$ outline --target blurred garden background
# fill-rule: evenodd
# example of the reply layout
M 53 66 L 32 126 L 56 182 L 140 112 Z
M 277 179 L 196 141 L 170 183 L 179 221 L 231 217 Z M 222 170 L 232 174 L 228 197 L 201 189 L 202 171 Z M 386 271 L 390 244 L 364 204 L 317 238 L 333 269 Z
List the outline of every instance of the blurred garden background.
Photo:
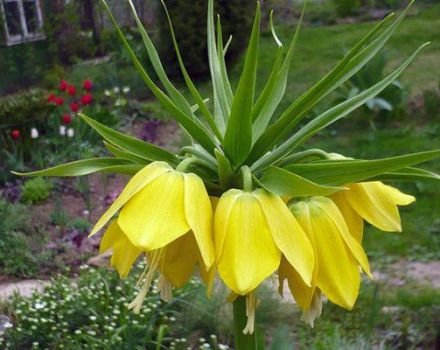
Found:
M 177 125 L 152 97 L 120 43 L 99 0 L 0 0 L 0 349 L 233 349 L 230 304 L 226 301 L 227 291 L 219 286 L 209 301 L 199 280 L 193 280 L 168 303 L 162 302 L 156 294 L 149 295 L 139 316 L 129 312 L 125 306 L 135 295 L 135 277 L 120 281 L 115 272 L 108 273 L 108 256 L 98 256 L 99 237 L 87 238 L 91 226 L 120 192 L 127 180 L 124 176 L 100 174 L 81 178 L 17 178 L 10 170 L 29 171 L 84 158 L 107 155 L 113 150 L 76 115 L 82 112 L 111 127 L 128 132 L 136 137 L 176 150 L 185 140 Z M 402 209 L 403 233 L 385 233 L 368 226 L 365 244 L 376 279 L 364 281 L 359 300 L 353 311 L 347 312 L 327 303 L 313 330 L 299 320 L 300 311 L 290 299 L 279 300 L 272 284 L 259 291 L 262 302 L 257 314 L 257 323 L 273 350 L 315 349 L 440 349 L 440 187 L 435 182 L 398 183 L 399 188 L 417 197 L 417 202 Z M 440 0 L 417 0 L 384 51 L 315 109 L 316 113 L 352 96 L 380 80 L 425 41 L 433 42 L 418 57 L 397 82 L 352 114 L 312 139 L 308 145 L 360 158 L 378 158 L 440 148 Z M 377 21 L 407 5 L 407 0 L 309 0 L 304 25 L 297 44 L 284 101 L 285 107 L 332 68 L 342 57 Z M 185 64 L 207 99 L 211 93 L 206 47 L 206 0 L 166 0 L 176 31 Z M 232 83 L 237 84 L 255 7 L 254 0 L 216 0 L 216 10 L 222 17 L 224 40 L 233 35 L 226 61 L 232 70 Z M 302 0 L 261 0 L 264 17 L 259 64 L 260 86 L 270 74 L 276 50 L 269 25 L 269 9 L 274 9 L 275 24 L 281 40 L 286 44 L 292 36 L 301 11 Z M 166 19 L 159 0 L 135 0 L 136 8 L 159 50 L 167 71 L 183 89 Z M 113 0 L 108 3 L 146 68 L 154 75 L 127 1 Z M 432 171 L 440 171 L 439 162 L 423 164 Z

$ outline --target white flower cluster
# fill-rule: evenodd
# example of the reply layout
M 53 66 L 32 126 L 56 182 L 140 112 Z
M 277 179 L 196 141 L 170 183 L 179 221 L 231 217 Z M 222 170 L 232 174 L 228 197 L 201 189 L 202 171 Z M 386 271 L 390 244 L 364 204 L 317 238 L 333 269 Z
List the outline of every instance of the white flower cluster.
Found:
M 60 125 L 59 128 L 59 132 L 60 136 L 66 136 L 70 138 L 73 138 L 74 136 L 74 129 L 72 128 L 67 128 L 66 126 L 62 125 Z

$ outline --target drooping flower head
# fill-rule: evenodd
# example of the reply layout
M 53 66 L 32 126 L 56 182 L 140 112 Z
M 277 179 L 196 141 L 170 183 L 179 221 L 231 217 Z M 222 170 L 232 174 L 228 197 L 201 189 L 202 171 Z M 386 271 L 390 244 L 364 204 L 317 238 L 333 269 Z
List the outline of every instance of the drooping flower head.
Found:
M 165 276 L 171 276 L 171 282 L 178 287 L 191 276 L 185 269 L 172 275 L 167 267 L 174 260 L 186 260 L 188 269 L 192 269 L 197 262 L 202 264 L 201 268 L 206 271 L 210 269 L 214 262 L 214 252 L 212 232 L 212 209 L 210 200 L 202 180 L 194 174 L 176 171 L 165 162 L 153 162 L 137 173 L 130 181 L 118 197 L 97 223 L 92 231 L 92 235 L 98 231 L 119 211 L 119 215 L 104 238 L 108 235 L 114 236 L 114 231 L 123 232 L 125 237 L 132 246 L 141 252 L 146 252 L 151 258 L 149 270 L 151 274 L 158 270 L 166 271 Z M 149 279 L 142 291 L 146 291 L 151 283 Z M 178 251 L 181 246 L 186 246 L 186 250 Z

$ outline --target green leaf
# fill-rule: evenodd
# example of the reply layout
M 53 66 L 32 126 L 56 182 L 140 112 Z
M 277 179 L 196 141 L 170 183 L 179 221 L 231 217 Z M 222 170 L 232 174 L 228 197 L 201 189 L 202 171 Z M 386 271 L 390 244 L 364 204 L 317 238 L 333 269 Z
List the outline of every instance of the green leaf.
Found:
M 258 2 L 255 19 L 242 74 L 239 83 L 232 105 L 230 118 L 229 118 L 224 139 L 224 148 L 226 153 L 231 157 L 234 164 L 239 165 L 248 155 L 252 145 L 252 109 L 254 101 L 255 85 L 256 81 L 257 61 L 259 40 L 260 24 L 260 6 Z
M 170 31 L 172 39 L 180 67 L 185 81 L 189 89 L 205 119 L 219 140 L 222 140 L 222 136 L 215 122 L 214 118 L 209 110 L 200 94 L 192 81 L 187 71 L 180 53 L 180 50 L 176 39 L 173 25 L 167 8 L 163 0 L 161 0 L 165 12 L 169 23 Z
M 126 151 L 138 157 L 151 161 L 165 161 L 173 165 L 179 164 L 176 156 L 169 152 L 159 147 L 140 140 L 112 129 L 104 125 L 85 115 L 80 113 L 79 115 L 82 119 L 102 136 L 105 140 L 121 149 Z
M 215 35 L 214 12 L 214 0 L 209 0 L 208 5 L 207 30 L 208 57 L 213 88 L 214 102 L 216 114 L 215 114 L 217 125 L 222 133 L 225 131 L 227 122 L 231 111 L 232 97 L 229 95 L 227 87 L 229 83 L 225 81 L 225 77 L 222 73 L 221 62 L 220 64 L 216 44 Z
M 113 24 L 122 43 L 126 49 L 132 61 L 142 78 L 155 96 L 164 107 L 170 112 L 171 116 L 179 122 L 185 130 L 207 150 L 213 153 L 215 146 L 215 144 L 209 132 L 201 122 L 196 119 L 193 119 L 191 115 L 186 114 L 176 106 L 172 100 L 160 89 L 158 87 L 147 73 L 137 58 L 130 45 L 126 39 L 110 10 L 105 0 L 101 0 L 105 7 Z
M 144 166 L 134 164 L 129 160 L 117 158 L 95 158 L 91 159 L 88 159 L 76 161 L 53 167 L 47 169 L 24 173 L 13 172 L 14 174 L 22 176 L 56 176 L 71 177 L 88 175 L 97 172 L 105 171 L 108 172 L 122 172 L 122 170 L 128 171 L 128 169 L 140 169 Z
M 369 45 L 365 46 L 390 19 L 392 15 L 387 17 L 376 25 L 358 44 L 353 47 L 340 63 L 335 66 L 330 72 L 296 100 L 292 104 L 280 117 L 273 125 L 268 128 L 256 143 L 249 158 L 249 162 L 253 162 L 268 151 L 289 133 L 310 110 L 322 99 L 340 86 L 355 74 L 384 46 L 401 22 L 412 3 L 412 1 L 398 18 L 373 41 Z
M 139 157 L 136 156 L 130 153 L 119 148 L 104 140 L 103 142 L 108 151 L 114 156 L 118 158 L 126 159 L 130 160 L 135 163 L 139 164 L 143 164 L 145 165 L 149 163 L 149 161 L 143 158 Z
M 252 111 L 253 122 L 253 141 L 257 140 L 267 127 L 276 109 L 283 98 L 287 84 L 288 74 L 295 47 L 299 34 L 306 6 L 307 1 L 304 1 L 304 3 L 299 21 L 293 38 L 290 45 L 284 62 L 281 64 L 283 48 L 282 44 L 276 34 L 273 23 L 273 11 L 270 15 L 270 23 L 271 29 L 274 39 L 278 46 L 278 48 L 274 64 L 273 69 L 268 81 L 256 103 Z
M 215 153 L 215 155 L 217 159 L 218 168 L 218 172 L 220 185 L 224 188 L 228 188 L 230 185 L 232 181 L 234 174 L 233 170 L 229 161 L 227 157 L 222 153 L 218 150 L 216 148 Z
M 271 153 L 263 157 L 254 164 L 254 170 L 263 168 L 276 162 L 287 156 L 297 147 L 321 130 L 331 124 L 345 116 L 385 89 L 389 85 L 403 72 L 414 59 L 423 47 L 430 43 L 426 43 L 420 47 L 397 69 L 375 85 L 353 97 L 335 106 L 312 120 Z
M 285 169 L 319 184 L 336 186 L 365 181 L 390 172 L 403 173 L 412 171 L 414 176 L 415 170 L 403 170 L 403 168 L 431 160 L 440 156 L 440 150 L 435 150 L 388 158 L 373 160 L 343 160 L 325 161 L 303 164 L 294 164 L 286 166 Z
M 192 115 L 192 112 L 189 104 L 181 93 L 174 86 L 170 81 L 166 74 L 157 51 L 142 23 L 138 16 L 135 6 L 133 4 L 132 0 L 129 0 L 129 3 L 140 33 L 142 37 L 144 45 L 146 49 L 152 65 L 158 77 L 171 98 L 174 102 L 185 114 Z
M 222 78 L 225 84 L 226 92 L 228 99 L 228 100 L 232 101 L 233 99 L 233 94 L 228 75 L 225 59 L 225 50 L 223 46 L 223 37 L 220 17 L 221 16 L 217 15 L 217 49 L 218 59 L 220 67 Z
M 298 175 L 281 168 L 275 167 L 269 167 L 264 173 L 260 181 L 260 182 L 266 189 L 275 194 L 282 196 L 300 197 L 307 196 L 315 196 L 319 195 L 326 196 L 345 189 L 342 187 L 332 187 L 320 185 Z
M 430 171 L 423 169 L 411 167 L 407 167 L 409 168 L 404 168 L 397 171 L 386 173 L 366 180 L 370 181 L 377 180 L 384 181 L 388 180 L 403 181 L 433 180 L 436 181 L 440 180 L 440 175 Z

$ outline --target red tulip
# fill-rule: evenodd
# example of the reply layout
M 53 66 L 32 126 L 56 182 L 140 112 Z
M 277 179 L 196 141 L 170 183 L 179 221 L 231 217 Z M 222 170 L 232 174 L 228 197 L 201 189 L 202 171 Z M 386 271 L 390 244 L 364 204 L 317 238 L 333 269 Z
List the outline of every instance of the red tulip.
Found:
M 48 100 L 48 104 L 49 103 L 55 102 L 56 97 L 55 94 L 51 93 L 48 97 L 47 102 Z
M 67 91 L 70 96 L 74 96 L 76 92 L 76 87 L 73 85 L 69 85 L 67 89 Z
M 92 81 L 88 79 L 84 81 L 83 84 L 84 89 L 88 91 L 92 91 L 91 90 L 93 86 Z
M 85 105 L 89 105 L 93 100 L 93 96 L 89 93 L 85 94 L 87 95 L 82 96 L 81 101 L 82 104 Z
M 68 88 L 68 84 L 66 80 L 61 80 L 59 88 L 62 91 L 66 91 Z
M 66 124 L 70 124 L 72 121 L 72 117 L 68 114 L 64 114 L 63 117 L 63 122 Z
M 73 102 L 70 104 L 70 108 L 73 113 L 77 113 L 78 112 L 80 107 L 79 103 L 75 102 Z
M 16 140 L 17 139 L 20 137 L 20 131 L 16 129 L 15 129 L 11 131 L 11 137 Z
M 59 97 L 55 98 L 55 104 L 58 106 L 60 106 L 64 104 L 64 99 L 62 97 Z

